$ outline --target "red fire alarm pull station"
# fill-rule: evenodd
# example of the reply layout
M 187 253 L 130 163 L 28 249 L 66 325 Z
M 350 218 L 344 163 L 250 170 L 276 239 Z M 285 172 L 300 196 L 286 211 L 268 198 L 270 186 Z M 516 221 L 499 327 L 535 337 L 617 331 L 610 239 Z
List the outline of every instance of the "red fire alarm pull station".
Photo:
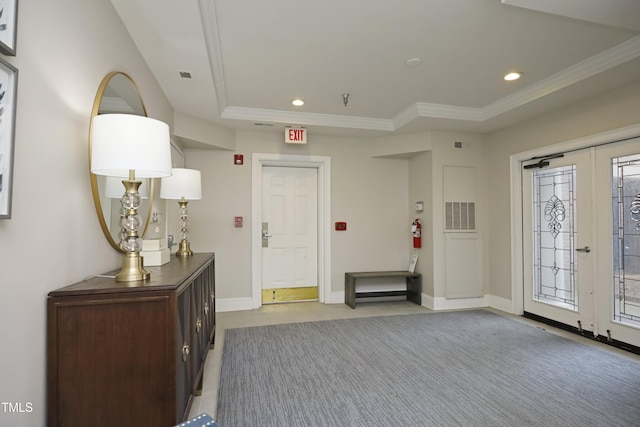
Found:
M 241 154 L 235 154 L 234 157 L 234 164 L 237 165 L 243 165 L 243 155 Z
M 335 225 L 335 230 L 340 231 L 345 231 L 347 228 L 347 223 L 345 222 L 336 222 Z
M 239 228 L 243 227 L 243 217 L 241 216 L 236 216 L 237 217 L 234 217 L 235 228 Z

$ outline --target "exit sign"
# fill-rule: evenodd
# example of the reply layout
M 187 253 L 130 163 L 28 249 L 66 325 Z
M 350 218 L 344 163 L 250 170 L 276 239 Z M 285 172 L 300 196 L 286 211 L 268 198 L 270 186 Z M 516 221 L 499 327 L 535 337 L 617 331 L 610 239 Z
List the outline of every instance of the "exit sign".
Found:
M 285 127 L 285 143 L 294 144 L 306 144 L 307 132 L 306 128 Z

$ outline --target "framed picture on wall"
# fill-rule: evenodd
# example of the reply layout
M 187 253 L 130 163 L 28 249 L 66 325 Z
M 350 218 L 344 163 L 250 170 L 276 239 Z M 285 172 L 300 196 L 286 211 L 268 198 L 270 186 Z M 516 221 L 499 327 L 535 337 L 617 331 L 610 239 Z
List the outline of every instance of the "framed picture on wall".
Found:
M 12 202 L 13 172 L 15 120 L 18 70 L 6 61 L 0 58 L 0 219 L 10 219 Z
M 0 52 L 9 56 L 16 56 L 17 23 L 18 0 L 0 0 Z

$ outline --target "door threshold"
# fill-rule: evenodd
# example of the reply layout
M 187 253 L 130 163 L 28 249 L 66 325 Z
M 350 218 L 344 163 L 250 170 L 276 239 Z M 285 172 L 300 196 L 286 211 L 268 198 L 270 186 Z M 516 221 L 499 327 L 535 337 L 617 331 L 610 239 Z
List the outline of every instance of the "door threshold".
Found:
M 588 339 L 612 346 L 613 347 L 638 355 L 640 355 L 640 347 L 617 340 L 601 335 L 595 335 L 594 332 L 581 330 L 575 327 L 541 316 L 524 311 L 523 317 L 542 323 L 547 324 L 556 328 L 582 336 Z
M 318 301 L 318 286 L 308 286 L 306 287 L 280 288 L 271 288 L 262 290 L 262 304 L 276 303 L 300 301 Z
M 261 304 L 266 305 L 271 305 L 295 303 L 297 303 L 318 302 L 320 300 L 316 299 L 301 299 L 299 300 L 276 301 L 272 301 L 264 302 Z

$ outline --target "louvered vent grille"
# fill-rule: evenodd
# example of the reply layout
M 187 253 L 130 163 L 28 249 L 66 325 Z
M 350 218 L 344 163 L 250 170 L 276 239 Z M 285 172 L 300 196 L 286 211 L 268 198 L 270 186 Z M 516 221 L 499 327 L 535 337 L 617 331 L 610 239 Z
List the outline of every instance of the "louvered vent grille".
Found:
M 445 202 L 445 230 L 450 231 L 475 231 L 476 227 L 475 222 L 475 202 Z

